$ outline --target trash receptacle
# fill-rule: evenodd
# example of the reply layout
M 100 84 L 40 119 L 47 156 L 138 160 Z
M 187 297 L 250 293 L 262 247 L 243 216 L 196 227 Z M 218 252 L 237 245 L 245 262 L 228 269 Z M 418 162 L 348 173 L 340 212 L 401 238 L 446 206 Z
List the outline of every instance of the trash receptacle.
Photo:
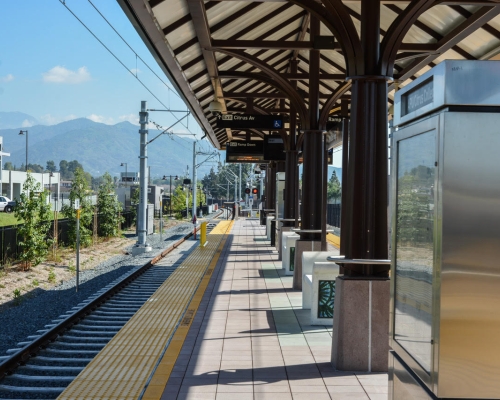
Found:
M 274 219 L 272 220 L 271 221 L 271 230 L 270 228 L 271 234 L 271 246 L 275 246 L 275 242 L 276 224 L 276 220 Z

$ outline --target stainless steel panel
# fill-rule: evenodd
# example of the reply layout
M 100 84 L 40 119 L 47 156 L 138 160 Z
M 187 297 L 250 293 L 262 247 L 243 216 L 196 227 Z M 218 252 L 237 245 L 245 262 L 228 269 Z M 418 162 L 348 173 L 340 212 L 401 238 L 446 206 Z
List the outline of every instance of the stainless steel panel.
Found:
M 437 178 L 435 171 L 435 163 L 437 155 L 437 141 L 439 122 L 439 116 L 433 116 L 394 132 L 393 140 L 394 152 L 392 159 L 391 178 L 393 212 L 392 225 L 392 240 L 391 291 L 390 344 L 426 385 L 432 390 L 432 349 L 433 331 L 432 327 L 433 293 L 433 245 L 435 226 L 435 203 Z
M 395 356 L 393 352 L 390 352 L 389 357 L 389 363 L 390 367 L 389 372 L 389 400 L 428 400 L 432 398 L 419 383 Z
M 432 362 L 432 287 L 433 275 L 434 191 L 436 152 L 436 131 L 433 130 L 398 141 L 397 192 L 396 235 L 395 298 L 394 338 L 422 367 L 430 375 Z
M 395 94 L 394 119 L 394 125 L 398 126 L 409 122 L 440 108 L 449 105 L 483 105 L 496 106 L 500 105 L 500 61 L 458 60 L 445 60 L 400 90 Z M 410 92 L 417 90 L 427 80 L 432 80 L 432 102 L 422 101 L 423 105 L 416 110 L 405 114 L 402 99 Z
M 440 327 L 438 377 L 438 397 L 500 399 L 500 305 L 500 115 L 481 113 L 444 113 L 443 157 L 440 161 L 442 170 L 442 227 L 441 237 L 442 247 Z
M 276 219 L 280 219 L 284 218 L 284 201 L 285 179 L 285 173 L 283 172 L 277 172 L 276 175 Z

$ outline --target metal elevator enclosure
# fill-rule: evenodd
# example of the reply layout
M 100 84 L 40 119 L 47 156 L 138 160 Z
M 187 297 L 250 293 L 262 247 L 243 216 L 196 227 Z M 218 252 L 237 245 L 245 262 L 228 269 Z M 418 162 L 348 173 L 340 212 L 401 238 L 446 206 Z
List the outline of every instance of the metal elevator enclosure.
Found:
M 498 153 L 500 146 L 500 61 L 444 61 L 396 94 L 395 125 L 400 127 L 393 137 L 392 176 L 392 246 L 390 344 L 392 348 L 389 364 L 389 391 L 391 399 L 418 398 L 431 398 L 430 393 L 439 398 L 500 399 L 500 342 L 497 335 L 500 330 L 500 163 Z

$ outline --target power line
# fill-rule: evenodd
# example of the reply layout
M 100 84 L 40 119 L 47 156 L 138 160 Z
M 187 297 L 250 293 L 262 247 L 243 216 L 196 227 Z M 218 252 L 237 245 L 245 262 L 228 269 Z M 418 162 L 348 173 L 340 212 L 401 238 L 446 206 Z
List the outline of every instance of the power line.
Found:
M 166 109 L 169 108 L 149 89 L 145 83 L 141 81 L 138 76 L 133 73 L 119 58 L 111 49 L 107 47 L 104 43 L 68 6 L 65 2 L 65 0 L 59 0 L 60 3 L 74 16 L 76 20 L 80 22 L 85 29 L 115 58 L 147 91 Z M 194 134 L 186 125 L 182 123 L 182 124 L 190 133 Z M 135 55 L 140 58 L 135 51 L 131 48 Z M 112 29 L 124 40 L 118 33 L 114 28 Z M 95 9 L 96 8 L 93 4 L 89 1 Z M 96 9 L 99 13 L 102 17 L 102 14 Z M 167 85 L 167 88 L 171 89 Z M 109 23 L 103 16 L 104 19 Z M 170 113 L 175 116 L 172 112 Z M 126 44 L 130 47 L 128 43 Z M 148 65 L 145 63 L 146 67 Z
M 142 62 L 160 81 L 166 86 L 168 90 L 174 93 L 180 99 L 182 98 L 164 81 L 156 73 L 138 54 L 131 46 L 115 28 L 93 3 L 91 0 L 87 0 L 92 6 L 120 38 L 129 48 L 135 55 L 136 57 L 136 71 L 137 69 L 137 58 L 142 61 Z

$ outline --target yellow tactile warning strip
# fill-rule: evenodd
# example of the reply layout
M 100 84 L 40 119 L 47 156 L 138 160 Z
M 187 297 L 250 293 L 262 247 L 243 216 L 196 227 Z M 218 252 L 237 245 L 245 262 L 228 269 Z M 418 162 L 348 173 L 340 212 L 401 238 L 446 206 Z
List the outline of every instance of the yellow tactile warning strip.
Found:
M 183 345 L 206 289 L 212 276 L 213 272 L 226 241 L 227 236 L 225 236 L 218 248 L 216 255 L 212 260 L 196 292 L 189 305 L 186 313 L 180 325 L 177 329 L 163 357 L 159 363 L 149 384 L 141 400 L 159 400 L 162 395 L 169 378 Z M 222 226 L 226 226 L 225 232 L 228 232 L 232 227 L 235 221 L 229 221 Z
M 224 221 L 220 221 L 217 225 L 209 234 L 225 234 L 228 230 L 234 223 L 235 222 L 230 220 L 226 220 Z
M 210 266 L 214 263 L 214 255 L 218 258 L 224 236 L 232 227 L 231 220 L 219 228 L 220 234 L 213 234 L 205 247 L 197 247 L 132 318 L 64 391 L 57 399 L 120 399 L 125 400 L 138 398 L 158 363 L 161 355 L 177 327 L 182 330 L 190 325 L 197 308 L 187 307 L 197 297 L 200 302 L 204 291 L 197 290 L 202 283 L 207 282 L 213 270 Z M 150 384 L 150 394 L 160 387 L 159 382 L 163 382 L 163 389 L 170 373 L 165 378 L 166 364 L 160 363 Z M 181 348 L 182 344 L 174 337 L 169 344 L 166 355 L 170 355 L 168 349 Z
M 337 248 L 340 248 L 340 237 L 332 234 L 331 233 L 327 233 L 327 237 L 326 238 L 328 242 L 332 245 Z

